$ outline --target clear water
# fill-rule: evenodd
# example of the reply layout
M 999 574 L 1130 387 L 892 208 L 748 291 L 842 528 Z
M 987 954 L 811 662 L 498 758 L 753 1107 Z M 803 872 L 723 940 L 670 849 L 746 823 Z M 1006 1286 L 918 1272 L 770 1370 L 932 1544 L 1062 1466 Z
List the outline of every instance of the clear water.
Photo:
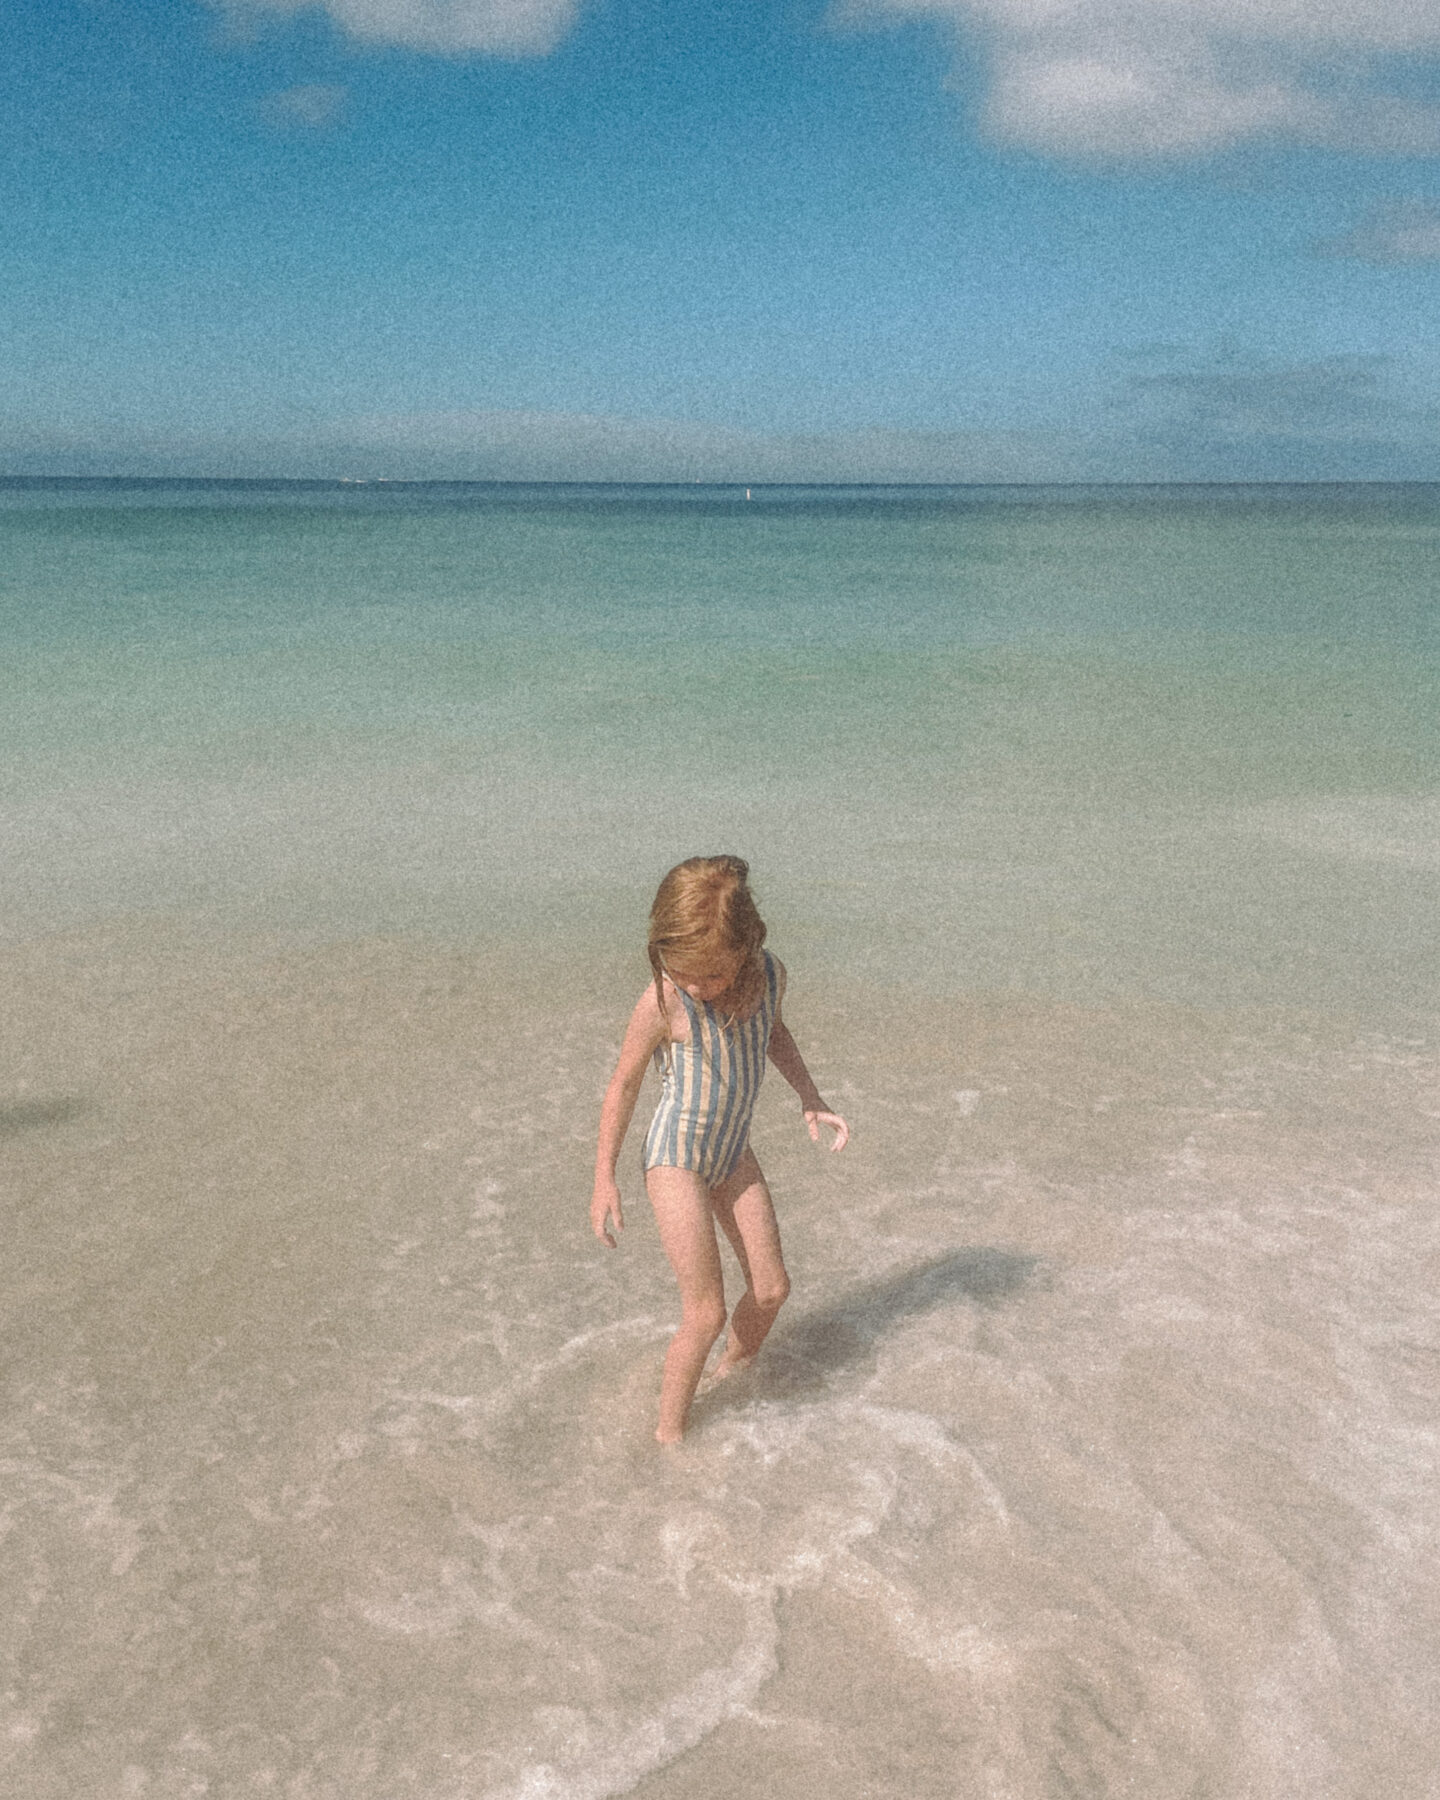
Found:
M 10 1027 L 0 1059 L 0 1157 L 11 1244 L 4 1280 L 6 1611 L 0 1750 L 26 1794 L 355 1796 L 848 1795 L 1430 1795 L 1436 1689 L 1434 1170 L 1440 965 L 1440 489 L 690 490 L 28 482 L 0 484 L 0 975 Z M 659 1362 L 676 1303 L 628 1152 L 631 1229 L 611 1258 L 583 1230 L 596 1104 L 643 969 L 643 913 L 665 866 L 714 847 L 748 854 L 811 1064 L 856 1133 L 843 1159 L 815 1156 L 774 1081 L 755 1135 L 776 1192 L 796 1291 L 762 1364 L 704 1400 L 678 1455 L 650 1442 Z

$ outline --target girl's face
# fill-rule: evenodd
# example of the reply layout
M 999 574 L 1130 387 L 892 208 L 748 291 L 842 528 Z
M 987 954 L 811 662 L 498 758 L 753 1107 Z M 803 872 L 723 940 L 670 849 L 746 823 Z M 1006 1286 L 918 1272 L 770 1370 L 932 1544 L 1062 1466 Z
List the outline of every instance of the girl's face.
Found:
M 727 955 L 720 952 L 701 969 L 665 967 L 665 971 L 674 985 L 699 1002 L 706 1003 L 719 999 L 733 988 L 741 975 L 747 960 L 744 955 Z

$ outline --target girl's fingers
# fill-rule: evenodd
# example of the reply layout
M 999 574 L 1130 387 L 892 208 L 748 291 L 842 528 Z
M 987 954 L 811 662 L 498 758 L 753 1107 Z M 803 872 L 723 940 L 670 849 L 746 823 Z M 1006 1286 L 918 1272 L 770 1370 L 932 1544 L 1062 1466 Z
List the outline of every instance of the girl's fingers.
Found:
M 611 1231 L 612 1223 L 615 1233 L 623 1230 L 623 1214 L 618 1198 L 601 1207 L 599 1202 L 592 1206 L 591 1215 L 592 1230 L 595 1236 L 612 1248 L 616 1247 L 616 1240 Z
M 848 1142 L 849 1134 L 848 1126 L 841 1116 L 825 1111 L 806 1112 L 805 1116 L 812 1140 L 819 1142 L 819 1125 L 823 1123 L 831 1127 L 836 1134 L 831 1147 L 832 1151 L 842 1150 Z

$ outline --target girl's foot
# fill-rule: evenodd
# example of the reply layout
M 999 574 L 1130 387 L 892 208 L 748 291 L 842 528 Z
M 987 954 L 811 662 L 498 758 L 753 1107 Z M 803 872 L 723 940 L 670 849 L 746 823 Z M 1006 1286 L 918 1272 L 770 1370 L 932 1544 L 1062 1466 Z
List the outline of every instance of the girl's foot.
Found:
M 705 1373 L 697 1387 L 697 1397 L 712 1391 L 717 1384 L 733 1374 L 747 1368 L 754 1359 L 754 1353 L 733 1355 L 726 1351 L 712 1369 Z
M 718 1382 L 750 1366 L 754 1359 L 754 1352 L 747 1354 L 733 1353 L 727 1349 L 713 1371 L 712 1381 Z

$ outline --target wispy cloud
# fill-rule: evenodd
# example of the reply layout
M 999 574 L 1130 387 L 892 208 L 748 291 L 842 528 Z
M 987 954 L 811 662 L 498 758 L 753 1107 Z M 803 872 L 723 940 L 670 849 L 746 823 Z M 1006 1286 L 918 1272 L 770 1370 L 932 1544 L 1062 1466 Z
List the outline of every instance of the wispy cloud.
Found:
M 1363 151 L 1430 154 L 1440 150 L 1440 109 L 1387 87 L 1394 59 L 1440 57 L 1440 0 L 838 0 L 837 17 L 854 23 L 923 18 L 942 21 L 981 62 L 985 77 L 981 121 L 991 139 L 1063 157 L 1101 159 L 1182 157 L 1217 152 L 1253 140 L 1279 140 Z
M 1136 360 L 1118 379 L 1111 410 L 1119 432 L 1178 477 L 1245 479 L 1431 479 L 1440 463 L 1440 406 L 1416 392 L 1412 374 L 1384 355 L 1344 355 L 1287 363 L 1227 350 L 1207 354 L 1158 349 Z
M 280 434 L 195 433 L 183 438 L 145 432 L 42 430 L 0 417 L 0 473 L 125 474 L 542 481 L 767 482 L 1022 482 L 1084 478 L 1083 451 L 1060 434 L 869 429 L 818 434 L 765 434 L 698 422 L 602 415 L 495 410 L 353 417 Z
M 1056 434 L 870 429 L 809 434 L 749 432 L 702 422 L 581 414 L 507 411 L 476 411 L 358 418 L 336 423 L 311 436 L 303 452 L 336 473 L 406 473 L 476 479 L 833 482 L 1054 480 L 1075 473 L 1075 459 Z
M 1347 355 L 1288 365 L 1267 364 L 1247 357 L 1223 355 L 1214 362 L 1174 366 L 1130 374 L 1127 385 L 1132 397 L 1158 403 L 1165 418 L 1184 427 L 1234 437 L 1304 433 L 1353 433 L 1357 426 L 1381 422 L 1394 425 L 1394 393 L 1388 392 L 1389 358 L 1375 355 Z
M 265 122 L 278 129 L 324 130 L 341 122 L 346 108 L 349 93 L 344 86 L 323 84 L 302 84 L 268 95 L 259 104 L 259 111 Z
M 1388 201 L 1375 207 L 1351 230 L 1316 244 L 1317 253 L 1328 257 L 1347 258 L 1383 265 L 1395 265 L 1440 262 L 1440 202 L 1420 199 Z
M 1234 351 L 1206 353 L 1175 346 L 1152 346 L 1122 358 L 1084 394 L 1056 397 L 1068 423 L 1028 430 L 859 428 L 812 434 L 750 431 L 699 421 L 539 411 L 467 410 L 352 416 L 279 431 L 197 429 L 186 435 L 134 428 L 43 427 L 0 417 L 0 474 L 109 474 L 425 480 L 762 483 L 1044 483 L 1077 481 L 1434 479 L 1440 470 L 1440 404 L 1426 403 L 1416 371 L 1383 357 L 1348 356 L 1285 364 Z
M 209 0 L 239 26 L 252 26 L 267 16 L 288 15 L 307 10 L 324 10 L 341 30 L 359 40 L 441 54 L 479 53 L 506 56 L 544 55 L 554 49 L 570 31 L 578 14 L 580 0 Z

